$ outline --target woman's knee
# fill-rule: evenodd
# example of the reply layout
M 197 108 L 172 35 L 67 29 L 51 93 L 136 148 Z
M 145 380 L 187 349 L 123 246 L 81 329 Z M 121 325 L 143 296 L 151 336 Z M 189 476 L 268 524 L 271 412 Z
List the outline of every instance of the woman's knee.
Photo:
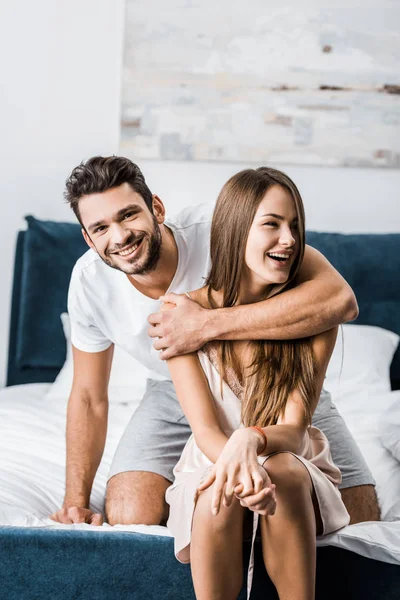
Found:
M 238 523 L 238 518 L 242 524 L 243 513 L 245 509 L 240 505 L 240 501 L 235 497 L 233 499 L 231 505 L 227 507 L 223 505 L 222 501 L 217 515 L 212 515 L 212 507 L 213 485 L 205 490 L 199 493 L 196 503 L 195 510 L 195 519 L 197 520 L 201 519 L 202 523 L 206 522 L 216 531 L 221 531 L 231 528 L 233 522 Z
M 276 486 L 276 492 L 279 496 L 283 491 L 293 493 L 306 490 L 312 493 L 312 482 L 308 471 L 304 464 L 297 458 L 288 452 L 283 452 L 272 455 L 263 465 L 272 481 Z

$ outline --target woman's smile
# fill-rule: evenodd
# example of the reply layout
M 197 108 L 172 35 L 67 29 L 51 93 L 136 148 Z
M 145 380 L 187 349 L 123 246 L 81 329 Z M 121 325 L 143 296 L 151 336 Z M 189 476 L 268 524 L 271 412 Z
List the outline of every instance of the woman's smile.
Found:
M 275 268 L 282 269 L 287 268 L 291 264 L 291 260 L 293 253 L 289 253 L 281 252 L 283 253 L 270 252 L 266 252 L 266 256 L 273 264 Z

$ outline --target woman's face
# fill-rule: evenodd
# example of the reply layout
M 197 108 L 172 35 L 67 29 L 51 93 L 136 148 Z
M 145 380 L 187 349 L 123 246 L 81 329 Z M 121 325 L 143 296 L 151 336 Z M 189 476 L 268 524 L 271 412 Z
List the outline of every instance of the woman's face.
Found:
M 299 249 L 298 224 L 296 208 L 291 193 L 283 187 L 277 184 L 268 190 L 259 205 L 249 232 L 245 253 L 245 267 L 242 279 L 241 293 L 242 301 L 252 301 L 256 301 L 258 295 L 265 293 L 266 287 L 272 284 L 282 284 L 288 280 L 291 267 Z

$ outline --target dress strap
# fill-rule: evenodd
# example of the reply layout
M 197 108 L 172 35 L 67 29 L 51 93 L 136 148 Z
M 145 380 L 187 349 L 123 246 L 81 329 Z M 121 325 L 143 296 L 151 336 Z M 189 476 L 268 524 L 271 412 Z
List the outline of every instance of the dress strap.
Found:
M 192 299 L 189 293 L 187 292 L 185 292 L 185 295 L 190 299 Z
M 247 578 L 247 600 L 249 600 L 251 592 L 253 580 L 254 572 L 254 547 L 255 541 L 259 520 L 259 515 L 256 511 L 253 514 L 253 528 L 251 544 L 251 549 L 248 569 Z

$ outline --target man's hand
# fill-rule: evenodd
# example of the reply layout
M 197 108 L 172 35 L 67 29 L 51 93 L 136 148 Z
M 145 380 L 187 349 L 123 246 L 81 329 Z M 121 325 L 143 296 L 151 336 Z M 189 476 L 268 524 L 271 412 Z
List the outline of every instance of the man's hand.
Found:
M 156 338 L 153 347 L 158 351 L 162 350 L 159 355 L 162 360 L 166 360 L 178 355 L 187 354 L 196 351 L 212 338 L 207 338 L 205 332 L 210 310 L 205 309 L 185 295 L 181 295 L 170 293 L 160 297 L 161 302 L 174 304 L 176 308 L 163 312 L 153 313 L 148 318 L 148 322 L 153 326 L 148 329 L 149 337 Z
M 95 513 L 88 509 L 82 507 L 74 506 L 63 508 L 51 515 L 50 514 L 50 519 L 60 523 L 67 524 L 83 523 L 87 523 L 93 525 L 101 526 L 103 523 L 103 516 L 99 513 Z

